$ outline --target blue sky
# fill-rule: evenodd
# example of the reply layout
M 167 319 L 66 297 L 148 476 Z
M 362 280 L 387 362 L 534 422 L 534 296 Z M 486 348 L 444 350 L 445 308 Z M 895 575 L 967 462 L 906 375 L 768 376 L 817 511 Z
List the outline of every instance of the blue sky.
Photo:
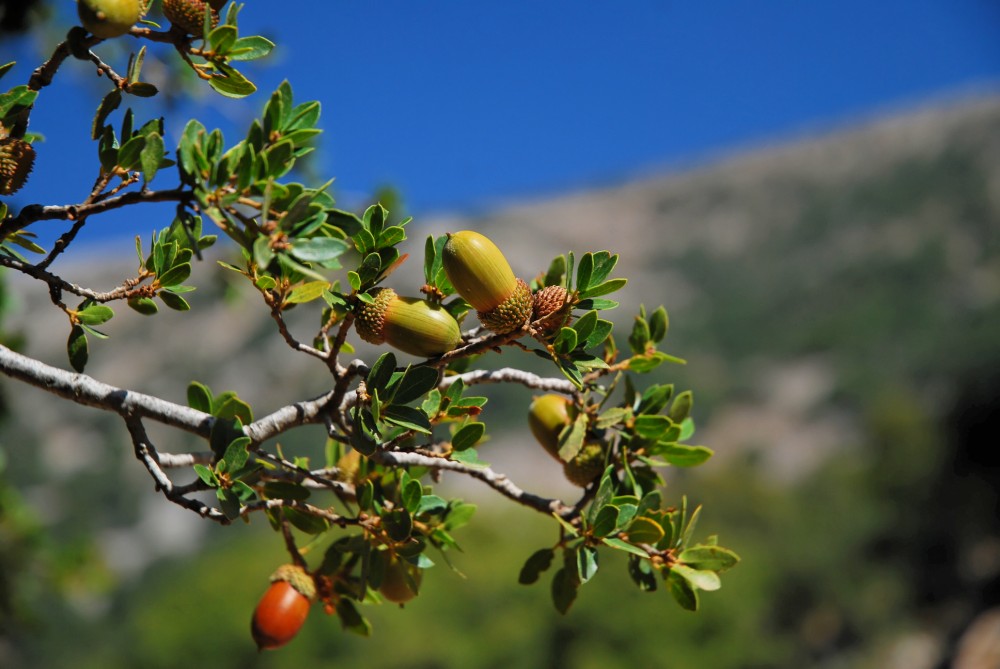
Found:
M 325 178 L 336 177 L 335 191 L 349 202 L 388 182 L 399 188 L 412 215 L 443 211 L 482 211 L 502 202 L 615 182 L 769 141 L 776 141 L 976 90 L 1000 90 L 1000 4 L 994 0 L 780 0 L 585 2 L 574 0 L 507 2 L 312 0 L 278 3 L 253 0 L 242 13 L 241 32 L 267 34 L 279 44 L 271 64 L 245 68 L 262 90 L 242 103 L 207 94 L 195 111 L 222 125 L 231 139 L 264 104 L 268 92 L 287 76 L 298 98 L 322 101 L 324 135 L 317 165 Z M 48 192 L 64 203 L 82 200 L 93 179 L 92 150 L 84 139 L 101 90 L 68 74 L 90 74 L 81 62 L 69 62 L 55 84 L 40 97 L 31 128 L 46 135 L 34 177 L 15 204 L 37 201 Z M 8 86 L 24 81 L 38 60 L 23 44 L 0 44 L 0 58 L 26 60 L 2 82 Z M 59 4 L 64 22 L 73 19 L 71 2 Z M 74 158 L 74 147 L 84 152 L 87 163 Z M 163 113 L 153 104 L 146 113 Z

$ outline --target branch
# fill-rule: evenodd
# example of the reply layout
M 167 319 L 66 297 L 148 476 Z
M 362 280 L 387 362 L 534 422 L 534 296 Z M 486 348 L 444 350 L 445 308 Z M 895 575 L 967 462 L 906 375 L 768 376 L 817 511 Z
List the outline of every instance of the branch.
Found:
M 474 467 L 455 461 L 409 452 L 378 451 L 370 457 L 381 464 L 425 467 L 437 470 L 446 470 L 459 472 L 482 481 L 505 496 L 512 500 L 546 514 L 554 514 L 565 519 L 571 519 L 580 512 L 558 499 L 547 498 L 524 491 L 513 483 L 504 475 L 496 472 L 488 467 Z
M 103 303 L 128 297 L 128 292 L 135 287 L 127 283 L 110 291 L 100 292 L 71 283 L 48 271 L 41 266 L 27 263 L 9 256 L 0 255 L 0 265 L 17 271 L 48 284 L 52 288 Z
M 101 213 L 130 205 L 144 202 L 187 201 L 193 197 L 192 191 L 177 188 L 167 190 L 155 191 L 145 190 L 133 191 L 114 197 L 98 201 L 73 205 L 42 205 L 34 204 L 23 207 L 17 216 L 5 219 L 0 225 L 0 240 L 22 229 L 35 222 L 43 220 L 76 220 L 83 217 Z
M 512 368 L 505 368 L 496 370 L 478 370 L 458 375 L 444 377 L 438 387 L 443 390 L 461 379 L 465 385 L 492 383 L 518 383 L 527 387 L 539 390 L 560 392 L 568 394 L 576 393 L 577 389 L 575 385 L 567 379 L 561 378 L 547 378 L 528 372 Z

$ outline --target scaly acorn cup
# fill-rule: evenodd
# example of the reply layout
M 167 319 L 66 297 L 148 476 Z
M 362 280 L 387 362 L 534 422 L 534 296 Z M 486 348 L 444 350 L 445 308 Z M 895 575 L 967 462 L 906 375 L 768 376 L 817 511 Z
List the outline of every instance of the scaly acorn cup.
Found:
M 567 479 L 576 486 L 585 487 L 603 473 L 605 464 L 605 455 L 603 447 L 596 443 L 587 443 L 576 456 L 564 464 L 564 473 Z
M 204 15 L 206 7 L 209 7 L 211 27 L 215 28 L 219 21 L 219 15 L 216 6 L 216 2 L 208 3 L 203 0 L 163 0 L 163 13 L 171 24 L 196 37 L 203 34 Z
M 418 298 L 399 297 L 392 288 L 379 288 L 372 292 L 374 304 L 360 303 L 355 315 L 355 326 L 360 337 L 366 342 L 377 345 L 386 343 L 404 352 L 421 357 L 434 357 L 455 349 L 461 342 L 461 332 L 457 321 L 443 308 Z
M 567 290 L 561 286 L 553 285 L 539 289 L 533 296 L 532 322 L 542 321 L 541 328 L 548 331 L 554 330 L 564 324 L 568 319 L 562 318 L 557 315 L 567 306 Z
M 145 11 L 145 3 L 141 0 L 78 0 L 78 14 L 84 28 L 97 37 L 104 39 L 118 37 L 128 32 L 132 26 L 140 20 Z
M 278 568 L 271 577 L 271 584 L 259 602 L 252 617 L 251 632 L 259 650 L 279 648 L 292 640 L 304 624 L 312 603 L 316 597 L 316 587 L 312 576 L 299 566 L 288 564 Z
M 7 137 L 0 140 L 0 195 L 11 195 L 23 187 L 32 169 L 35 158 L 35 152 L 31 144 L 20 139 Z
M 547 394 L 535 398 L 530 405 L 528 417 L 529 428 L 536 439 L 546 452 L 561 462 L 558 455 L 559 448 L 558 437 L 563 428 L 571 422 L 569 411 L 572 402 L 564 396 L 555 394 Z
M 462 231 L 450 234 L 443 250 L 442 263 L 448 278 L 458 293 L 477 310 L 478 317 L 485 327 L 500 334 L 511 332 L 521 327 L 531 317 L 533 301 L 530 289 L 524 281 L 516 277 L 502 253 L 490 239 L 474 231 Z

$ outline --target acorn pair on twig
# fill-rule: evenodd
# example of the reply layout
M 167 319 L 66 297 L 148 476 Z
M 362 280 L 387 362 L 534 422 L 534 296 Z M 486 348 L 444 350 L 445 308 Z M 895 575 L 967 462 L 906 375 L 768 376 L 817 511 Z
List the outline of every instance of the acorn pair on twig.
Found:
M 449 234 L 443 249 L 442 262 L 446 275 L 458 294 L 474 308 L 483 326 L 499 334 L 510 333 L 525 327 L 528 322 L 548 318 L 566 305 L 566 290 L 560 286 L 546 287 L 534 295 L 526 283 L 515 275 L 503 254 L 490 239 L 475 231 L 462 231 Z M 457 323 L 445 309 L 418 298 L 399 297 L 391 288 L 379 288 L 373 294 L 374 302 L 362 306 L 356 314 L 358 332 L 362 339 L 373 344 L 387 343 L 403 351 L 426 357 L 440 355 L 456 348 L 462 340 Z

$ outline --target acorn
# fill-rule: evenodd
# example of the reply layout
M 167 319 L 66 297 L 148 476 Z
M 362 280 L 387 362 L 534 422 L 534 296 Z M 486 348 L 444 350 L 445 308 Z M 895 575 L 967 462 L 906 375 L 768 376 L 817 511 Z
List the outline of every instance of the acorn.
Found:
M 557 314 L 567 306 L 568 293 L 564 287 L 557 285 L 543 287 L 533 295 L 533 304 L 531 320 L 535 322 L 545 319 L 540 325 L 544 330 L 553 330 L 565 324 L 568 319 L 560 318 Z
M 422 578 L 422 570 L 407 562 L 393 556 L 385 568 L 379 590 L 384 598 L 394 603 L 403 604 L 413 599 L 417 594 Z
M 204 17 L 206 6 L 209 10 L 211 27 L 215 28 L 219 22 L 219 15 L 218 10 L 225 2 L 206 2 L 202 0 L 163 0 L 163 13 L 171 24 L 189 34 L 199 37 L 203 35 Z
M 25 184 L 32 169 L 35 158 L 34 148 L 24 140 L 10 137 L 0 138 L 0 195 L 10 195 L 18 191 Z
M 421 357 L 434 357 L 455 349 L 461 342 L 461 332 L 457 321 L 443 308 L 418 298 L 400 297 L 390 288 L 380 288 L 373 290 L 374 304 L 360 303 L 355 315 L 355 326 L 360 337 L 366 342 L 377 345 L 386 343 L 404 352 Z
M 316 587 L 312 576 L 299 566 L 288 564 L 278 568 L 270 578 L 271 584 L 259 602 L 252 617 L 251 632 L 259 650 L 280 648 L 295 637 L 306 620 L 310 607 L 316 596 Z
M 563 428 L 571 422 L 569 411 L 572 402 L 565 396 L 554 394 L 547 394 L 535 398 L 529 407 L 528 422 L 530 431 L 546 452 L 561 462 L 558 455 L 559 448 L 558 437 Z
M 486 237 L 474 231 L 463 231 L 449 234 L 443 250 L 443 265 L 448 278 L 458 293 L 477 310 L 478 317 L 485 327 L 500 334 L 511 332 L 523 326 L 532 314 L 533 300 L 530 289 L 524 281 L 516 277 L 506 259 L 493 242 Z
M 567 479 L 576 486 L 585 487 L 601 475 L 605 467 L 605 453 L 601 445 L 597 443 L 586 443 L 576 456 L 564 464 L 564 473 Z
M 97 37 L 104 39 L 118 37 L 128 32 L 134 24 L 140 20 L 145 11 L 145 3 L 141 0 L 78 0 L 78 14 L 84 28 Z

